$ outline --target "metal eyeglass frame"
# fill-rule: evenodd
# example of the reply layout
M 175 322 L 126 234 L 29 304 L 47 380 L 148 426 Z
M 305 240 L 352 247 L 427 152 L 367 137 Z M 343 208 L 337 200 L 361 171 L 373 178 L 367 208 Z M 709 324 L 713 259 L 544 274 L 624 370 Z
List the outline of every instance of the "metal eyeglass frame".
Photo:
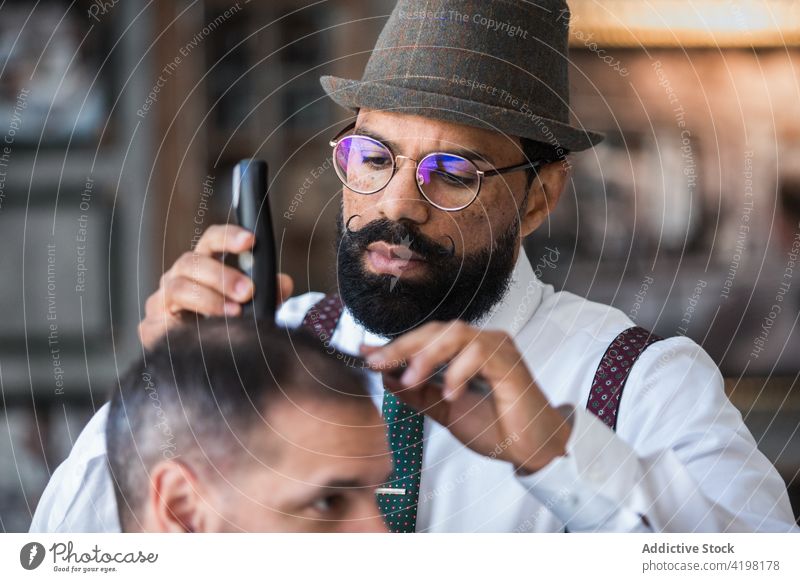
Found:
M 337 176 L 345 187 L 363 195 L 369 195 L 374 194 L 387 187 L 396 174 L 398 169 L 397 160 L 401 158 L 414 162 L 416 168 L 429 157 L 435 155 L 442 155 L 453 156 L 464 160 L 472 166 L 478 176 L 478 186 L 472 199 L 464 205 L 454 208 L 443 207 L 429 199 L 421 187 L 419 173 L 415 180 L 419 192 L 427 202 L 438 209 L 448 212 L 454 212 L 462 210 L 474 203 L 480 192 L 484 178 L 531 168 L 538 172 L 539 167 L 557 160 L 544 159 L 501 168 L 495 168 L 487 170 L 481 170 L 470 160 L 459 155 L 446 152 L 433 152 L 426 154 L 419 162 L 407 156 L 395 154 L 389 146 L 372 137 L 358 134 L 344 135 L 355 127 L 357 123 L 353 122 L 339 132 L 329 143 L 333 150 L 334 166 Z M 372 141 L 386 149 L 391 155 L 393 165 L 391 174 L 385 184 L 371 192 L 363 192 L 351 188 L 339 174 L 335 159 L 335 150 L 343 138 L 357 136 Z

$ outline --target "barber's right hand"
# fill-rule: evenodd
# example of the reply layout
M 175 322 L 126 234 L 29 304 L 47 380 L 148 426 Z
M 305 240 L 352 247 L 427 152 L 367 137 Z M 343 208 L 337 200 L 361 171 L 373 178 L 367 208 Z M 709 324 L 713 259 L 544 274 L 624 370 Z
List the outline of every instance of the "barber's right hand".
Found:
M 252 280 L 237 269 L 224 265 L 220 259 L 221 253 L 238 253 L 251 249 L 255 241 L 253 233 L 236 225 L 213 225 L 207 229 L 199 240 L 194 250 L 185 252 L 161 278 L 158 290 L 149 297 L 145 305 L 145 318 L 140 322 L 138 330 L 140 339 L 145 348 L 149 348 L 172 327 L 180 323 L 182 314 L 192 312 L 208 316 L 237 316 L 241 314 L 242 305 L 253 297 L 254 287 Z M 290 297 L 293 290 L 293 281 L 288 275 L 280 273 L 278 277 L 278 305 Z

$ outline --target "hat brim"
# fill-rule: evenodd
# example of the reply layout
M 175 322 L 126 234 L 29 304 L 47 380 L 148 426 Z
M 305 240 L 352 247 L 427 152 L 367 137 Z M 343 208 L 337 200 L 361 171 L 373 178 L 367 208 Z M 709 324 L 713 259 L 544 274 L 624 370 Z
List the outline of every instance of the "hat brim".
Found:
M 332 100 L 343 107 L 354 110 L 364 107 L 374 109 L 398 111 L 409 114 L 427 116 L 443 120 L 502 132 L 514 136 L 527 138 L 572 152 L 589 149 L 603 140 L 603 134 L 571 126 L 561 122 L 536 115 L 531 112 L 526 113 L 450 96 L 373 81 L 366 82 L 324 75 L 320 80 L 322 87 Z

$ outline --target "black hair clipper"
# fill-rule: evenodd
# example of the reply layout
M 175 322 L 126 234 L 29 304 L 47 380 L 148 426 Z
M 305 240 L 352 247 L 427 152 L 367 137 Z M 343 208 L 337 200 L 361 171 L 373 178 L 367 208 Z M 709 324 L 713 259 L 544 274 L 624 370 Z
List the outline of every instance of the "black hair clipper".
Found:
M 238 257 L 238 267 L 253 280 L 255 287 L 253 299 L 243 306 L 243 315 L 274 322 L 277 297 L 277 271 L 275 245 L 267 188 L 268 180 L 268 167 L 266 161 L 255 159 L 246 159 L 241 161 L 234 167 L 233 178 L 233 205 L 239 225 L 255 233 L 255 243 L 252 251 L 240 253 Z

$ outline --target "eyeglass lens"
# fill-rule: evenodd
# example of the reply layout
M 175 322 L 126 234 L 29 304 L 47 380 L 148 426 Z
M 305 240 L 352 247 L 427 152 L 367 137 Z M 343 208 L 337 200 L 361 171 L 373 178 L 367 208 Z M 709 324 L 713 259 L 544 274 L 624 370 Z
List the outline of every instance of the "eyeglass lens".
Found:
M 458 209 L 470 203 L 476 196 L 481 181 L 474 163 L 456 154 L 434 153 L 426 156 L 417 164 L 416 177 L 419 188 L 427 199 L 435 205 L 445 209 Z M 358 193 L 367 194 L 375 193 L 387 185 L 394 173 L 393 157 L 391 152 L 387 147 L 376 140 L 365 136 L 347 136 L 337 143 L 334 153 L 334 164 L 337 175 L 348 188 Z

